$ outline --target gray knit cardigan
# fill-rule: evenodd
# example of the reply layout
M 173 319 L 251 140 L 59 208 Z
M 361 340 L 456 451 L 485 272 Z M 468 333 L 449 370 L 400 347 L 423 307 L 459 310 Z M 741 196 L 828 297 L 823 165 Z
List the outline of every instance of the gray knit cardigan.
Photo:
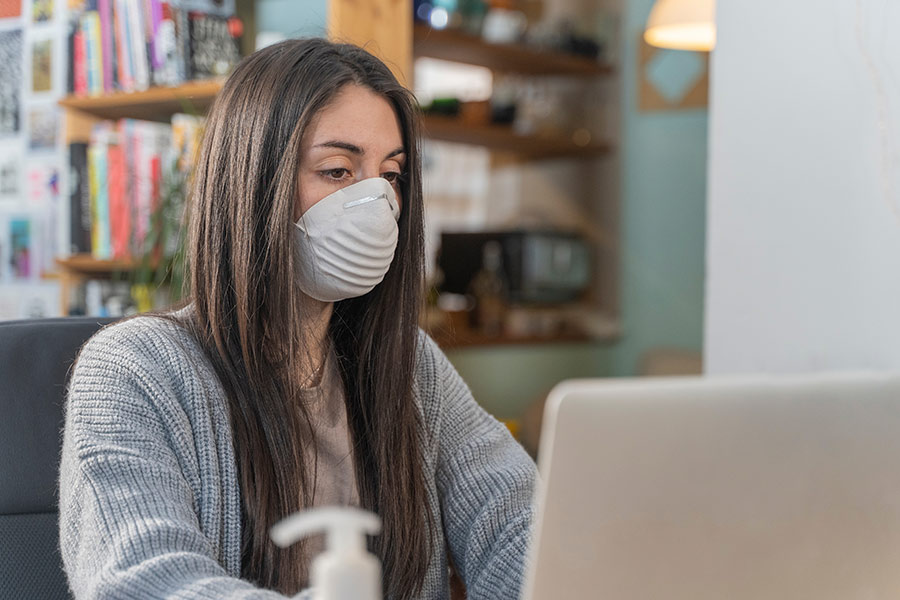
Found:
M 156 317 L 140 317 L 104 328 L 85 345 L 74 368 L 68 392 L 59 481 L 60 548 L 69 584 L 76 599 L 235 598 L 272 599 L 285 597 L 240 579 L 241 500 L 224 390 L 193 337 L 181 327 Z M 502 424 L 481 409 L 456 371 L 430 338 L 421 334 L 415 378 L 415 396 L 424 419 L 423 451 L 429 506 L 441 530 L 436 537 L 420 598 L 448 599 L 448 550 L 465 583 L 469 599 L 518 599 L 525 556 L 530 537 L 535 465 Z

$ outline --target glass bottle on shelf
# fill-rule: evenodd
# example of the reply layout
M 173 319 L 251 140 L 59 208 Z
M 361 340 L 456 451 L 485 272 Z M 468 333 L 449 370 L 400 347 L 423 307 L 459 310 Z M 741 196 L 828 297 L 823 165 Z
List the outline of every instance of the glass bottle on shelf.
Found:
M 505 295 L 505 287 L 502 272 L 502 249 L 500 243 L 496 241 L 488 241 L 482 248 L 482 267 L 474 276 L 469 286 L 470 292 L 475 301 L 474 314 L 475 328 L 481 333 L 492 336 L 498 336 L 502 333 L 506 300 Z

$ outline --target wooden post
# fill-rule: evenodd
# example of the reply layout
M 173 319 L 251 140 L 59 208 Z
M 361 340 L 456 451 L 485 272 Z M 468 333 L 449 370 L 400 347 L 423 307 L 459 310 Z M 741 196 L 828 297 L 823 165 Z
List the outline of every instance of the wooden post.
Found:
M 247 56 L 255 51 L 256 26 L 255 9 L 255 0 L 236 0 L 236 16 L 241 19 L 244 27 L 244 33 L 241 42 L 241 50 L 242 56 Z
M 347 42 L 361 46 L 384 61 L 402 84 L 411 89 L 412 83 L 412 34 L 413 12 L 412 0 L 329 0 L 327 29 L 329 39 L 339 42 Z

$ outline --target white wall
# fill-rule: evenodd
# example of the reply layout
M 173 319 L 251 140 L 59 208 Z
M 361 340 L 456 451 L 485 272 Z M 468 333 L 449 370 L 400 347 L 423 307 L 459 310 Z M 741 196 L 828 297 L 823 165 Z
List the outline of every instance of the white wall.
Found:
M 900 34 L 900 1 L 887 0 L 757 0 L 753 2 L 718 2 L 719 45 L 713 59 L 708 220 L 705 361 L 709 373 L 765 371 L 782 372 L 856 368 L 900 368 Z

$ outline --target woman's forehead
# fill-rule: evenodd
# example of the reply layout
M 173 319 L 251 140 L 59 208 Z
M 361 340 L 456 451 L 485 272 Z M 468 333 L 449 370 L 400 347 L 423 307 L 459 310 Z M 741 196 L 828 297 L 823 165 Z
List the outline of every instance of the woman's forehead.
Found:
M 384 97 L 367 88 L 352 84 L 344 87 L 329 105 L 322 109 L 311 121 L 304 138 L 304 150 L 327 147 L 334 142 L 344 143 L 360 149 L 366 154 L 370 152 L 386 154 L 403 145 L 403 138 L 399 120 L 391 103 Z

